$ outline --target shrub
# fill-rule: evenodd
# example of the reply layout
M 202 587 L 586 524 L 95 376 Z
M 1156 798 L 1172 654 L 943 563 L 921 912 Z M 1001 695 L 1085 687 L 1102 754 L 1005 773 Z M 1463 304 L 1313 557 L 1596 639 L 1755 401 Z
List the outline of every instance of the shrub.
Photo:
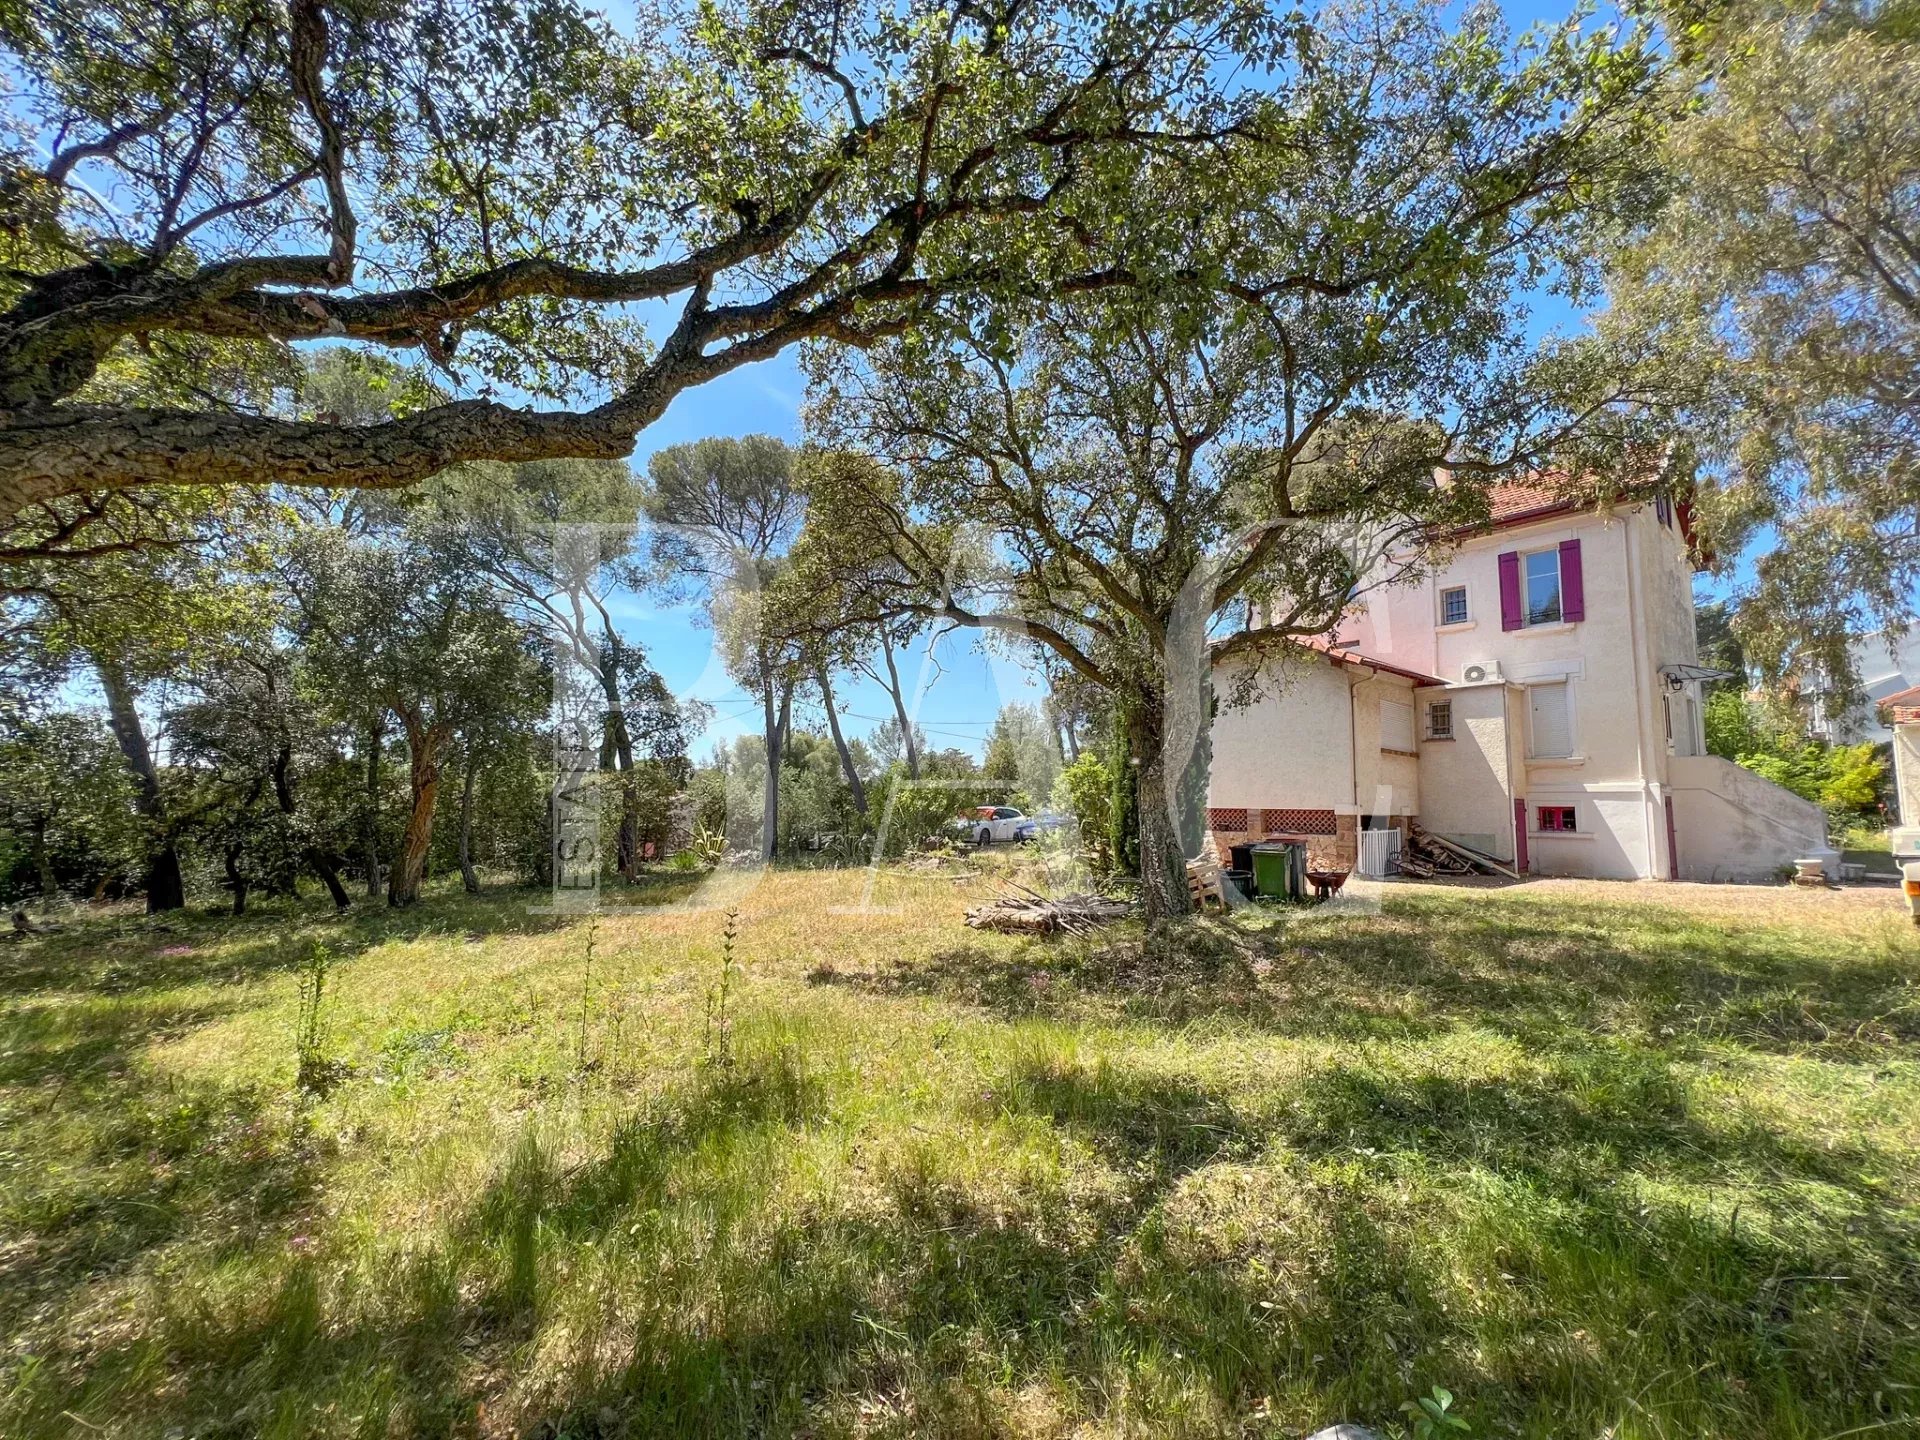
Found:
M 1097 858 L 1100 867 L 1104 869 L 1109 851 L 1113 782 L 1107 767 L 1097 753 L 1089 751 L 1063 769 L 1054 783 L 1051 799 L 1052 808 L 1073 817 L 1079 843 L 1088 856 Z
M 1733 692 L 1723 691 L 1708 698 L 1703 718 L 1709 752 L 1727 758 L 1823 808 L 1836 831 L 1849 827 L 1863 818 L 1876 817 L 1888 766 L 1871 743 L 1841 747 L 1797 734 L 1789 720 Z
M 1117 874 L 1138 876 L 1140 869 L 1140 841 L 1137 775 L 1125 752 L 1117 752 L 1109 769 L 1110 793 L 1108 824 L 1108 842 L 1112 867 Z

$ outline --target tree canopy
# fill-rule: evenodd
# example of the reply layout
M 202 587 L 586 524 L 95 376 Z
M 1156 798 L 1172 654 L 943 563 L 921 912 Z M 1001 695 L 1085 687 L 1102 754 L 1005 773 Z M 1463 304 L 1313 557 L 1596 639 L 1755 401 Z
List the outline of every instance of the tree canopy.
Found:
M 629 34 L 573 0 L 435 0 L 404 6 L 293 0 L 282 9 L 226 0 L 109 0 L 88 6 L 25 0 L 0 9 L 0 45 L 18 85 L 0 232 L 0 519 L 66 497 L 174 484 L 404 485 L 461 460 L 623 456 L 679 392 L 804 340 L 868 344 L 925 322 L 938 302 L 1123 284 L 1141 268 L 1126 205 L 1133 158 L 1249 142 L 1269 101 L 1221 83 L 1291 44 L 1295 26 L 1247 0 L 797 6 L 748 0 L 642 2 Z M 289 413 L 290 345 L 331 338 L 425 361 L 460 398 L 430 393 L 377 424 L 352 416 Z M 132 392 L 114 382 L 116 365 L 140 372 Z
M 1760 541 L 1755 579 L 1742 593 L 1738 621 L 1746 656 L 1772 686 L 1823 691 L 1837 707 L 1849 702 L 1854 674 L 1849 642 L 1863 631 L 1906 622 L 1920 578 L 1920 115 L 1920 35 L 1912 5 L 1754 0 L 1720 8 L 1681 37 L 1705 86 L 1700 104 L 1672 127 L 1660 154 L 1667 191 L 1654 223 L 1638 236 L 1614 274 L 1615 309 L 1602 326 L 1615 342 L 1637 353 L 1653 387 L 1664 391 L 1684 460 L 1699 466 L 1704 515 L 1724 556 Z

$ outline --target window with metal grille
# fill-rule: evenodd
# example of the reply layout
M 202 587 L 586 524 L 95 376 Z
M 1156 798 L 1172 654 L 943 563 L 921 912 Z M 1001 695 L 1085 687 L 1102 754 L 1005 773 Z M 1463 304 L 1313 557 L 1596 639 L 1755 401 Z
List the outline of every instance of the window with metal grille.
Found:
M 1441 623 L 1448 625 L 1465 623 L 1469 618 L 1468 600 L 1466 587 L 1462 586 L 1444 588 L 1441 592 Z
M 1428 739 L 1453 739 L 1453 725 L 1450 701 L 1435 701 L 1427 707 Z

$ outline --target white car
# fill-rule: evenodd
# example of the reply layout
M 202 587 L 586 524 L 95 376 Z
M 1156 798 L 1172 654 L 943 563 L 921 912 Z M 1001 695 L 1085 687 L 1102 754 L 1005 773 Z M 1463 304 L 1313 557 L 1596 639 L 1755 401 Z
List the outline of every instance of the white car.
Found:
M 985 846 L 997 842 L 1009 842 L 1030 840 L 1034 832 L 1034 821 L 1018 809 L 1007 806 L 984 806 L 975 808 L 962 818 L 965 832 L 978 846 Z

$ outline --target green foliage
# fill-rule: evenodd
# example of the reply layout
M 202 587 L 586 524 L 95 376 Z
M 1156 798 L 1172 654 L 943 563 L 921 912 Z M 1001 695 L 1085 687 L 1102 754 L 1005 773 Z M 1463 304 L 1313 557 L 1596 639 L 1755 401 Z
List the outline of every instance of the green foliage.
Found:
M 1707 683 L 1702 689 L 1708 697 L 1725 690 L 1744 692 L 1748 686 L 1748 666 L 1744 650 L 1735 627 L 1736 612 L 1733 604 L 1725 600 L 1715 600 L 1695 605 L 1695 627 L 1698 657 L 1702 665 L 1730 672 L 1731 679 Z
M 33 892 L 49 903 L 66 890 L 89 890 L 112 879 L 137 874 L 144 855 L 144 837 L 134 817 L 131 777 L 111 737 L 97 718 L 73 712 L 55 712 L 43 715 L 22 715 L 0 722 L 0 872 L 0 901 L 11 902 Z
M 1114 789 L 1113 778 L 1098 752 L 1090 749 L 1060 771 L 1052 791 L 1051 804 L 1053 809 L 1072 817 L 1078 841 L 1087 855 L 1103 859 L 1109 854 L 1112 841 L 1110 827 Z
M 1108 766 L 1107 849 L 1116 873 L 1128 876 L 1139 876 L 1141 861 L 1137 769 L 1123 750 L 1117 750 Z
M 729 811 L 729 772 L 724 768 L 716 766 L 697 769 L 689 784 L 688 791 L 693 803 L 694 820 L 698 830 L 717 835 L 724 850 Z
M 775 819 L 775 852 L 782 855 L 808 851 L 837 839 L 842 847 L 867 835 L 880 814 L 875 796 L 884 794 L 884 787 L 869 793 L 868 816 L 862 817 L 854 806 L 835 750 L 829 738 L 797 729 L 784 747 L 778 773 L 778 807 Z M 756 848 L 762 836 L 764 787 L 768 778 L 762 737 L 748 734 L 718 748 L 715 765 L 696 772 L 691 785 L 697 823 L 725 835 L 732 848 Z
M 909 778 L 903 765 L 896 765 L 870 787 L 870 814 L 884 843 L 882 854 L 892 857 L 907 854 L 931 844 L 951 844 L 958 835 L 957 819 L 968 810 L 981 805 L 1004 803 L 1001 788 L 982 777 L 952 773 L 957 768 L 940 760 L 940 751 L 927 757 L 920 780 Z
M 1408 1433 L 1411 1440 L 1432 1440 L 1448 1434 L 1465 1434 L 1471 1429 L 1463 1419 L 1450 1413 L 1454 1396 L 1446 1389 L 1436 1383 L 1428 1395 L 1402 1402 L 1399 1409 L 1409 1417 Z
M 1879 756 L 1876 746 L 1869 742 L 1852 746 L 1836 746 L 1830 749 L 1820 802 L 1830 813 L 1842 816 L 1868 814 L 1879 804 L 1888 774 L 1888 763 Z
M 1000 709 L 988 738 L 981 770 L 986 779 L 1002 788 L 1008 803 L 1032 807 L 1047 802 L 1062 764 L 1058 738 L 1034 706 L 1023 704 L 1012 704 Z
M 1876 815 L 1888 768 L 1873 744 L 1835 745 L 1800 734 L 1789 720 L 1731 690 L 1722 690 L 1707 697 L 1703 719 L 1709 753 L 1722 756 L 1823 807 L 1836 831 Z
M 736 905 L 725 912 L 721 940 L 719 975 L 706 995 L 702 1049 L 705 1065 L 731 1070 L 735 1057 L 734 1027 L 736 1019 L 731 1000 L 733 986 L 741 970 L 735 956 L 739 927 L 739 909 Z
M 1790 739 L 1788 728 L 1763 705 L 1750 701 L 1737 690 L 1721 690 L 1707 696 L 1702 710 L 1702 721 L 1706 747 L 1709 753 L 1736 761 L 1743 755 L 1763 753 L 1783 749 Z
M 294 1028 L 296 1089 L 304 1095 L 324 1097 L 342 1082 L 348 1073 L 347 1064 L 332 1053 L 328 993 L 328 982 L 333 962 L 332 950 L 323 942 L 315 942 L 298 976 Z
M 1699 471 L 1709 542 L 1729 559 L 1750 539 L 1766 543 L 1737 609 L 1744 654 L 1771 689 L 1815 689 L 1838 715 L 1855 695 L 1854 636 L 1908 620 L 1920 571 L 1920 541 L 1911 520 L 1920 492 L 1920 411 L 1913 403 L 1920 325 L 1915 283 L 1920 243 L 1920 43 L 1905 6 L 1850 3 L 1811 7 L 1789 0 L 1741 0 L 1703 10 L 1678 47 L 1703 86 L 1699 103 L 1677 116 L 1659 153 L 1667 169 L 1664 207 L 1615 270 L 1609 325 L 1643 363 L 1636 386 L 1675 417 L 1676 453 Z

